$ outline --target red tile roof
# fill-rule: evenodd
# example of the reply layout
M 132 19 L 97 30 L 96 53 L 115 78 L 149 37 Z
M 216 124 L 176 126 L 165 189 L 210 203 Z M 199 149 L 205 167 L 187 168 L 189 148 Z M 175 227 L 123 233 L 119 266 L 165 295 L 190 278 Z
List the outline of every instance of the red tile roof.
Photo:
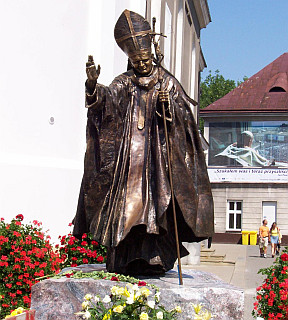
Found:
M 255 74 L 226 95 L 200 111 L 200 115 L 203 116 L 211 114 L 227 113 L 231 114 L 248 113 L 269 113 L 267 112 L 279 113 L 288 112 L 288 52 L 283 54 L 271 63 Z M 280 89 L 284 92 L 270 92 L 271 89 L 276 91 Z

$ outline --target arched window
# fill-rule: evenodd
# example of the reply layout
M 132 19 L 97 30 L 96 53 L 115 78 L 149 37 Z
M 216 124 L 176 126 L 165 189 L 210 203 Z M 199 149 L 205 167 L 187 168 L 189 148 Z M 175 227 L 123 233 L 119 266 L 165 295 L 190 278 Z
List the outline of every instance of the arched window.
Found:
M 272 87 L 269 91 L 270 92 L 286 92 L 285 89 L 279 86 L 274 86 L 276 87 Z

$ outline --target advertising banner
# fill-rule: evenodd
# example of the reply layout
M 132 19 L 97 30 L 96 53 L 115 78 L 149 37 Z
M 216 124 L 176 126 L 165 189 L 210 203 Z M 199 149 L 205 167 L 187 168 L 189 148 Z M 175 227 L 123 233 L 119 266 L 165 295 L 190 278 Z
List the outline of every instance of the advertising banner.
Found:
M 224 166 L 247 167 L 265 167 L 269 166 L 284 167 L 288 167 L 288 121 L 251 121 L 249 122 L 217 122 L 209 124 L 209 153 L 208 164 L 211 166 Z
M 275 169 L 267 168 L 208 168 L 208 172 L 209 178 L 211 183 L 227 182 L 236 183 L 234 182 L 241 183 L 250 183 L 248 182 L 255 183 L 288 183 L 288 169 L 282 168 Z

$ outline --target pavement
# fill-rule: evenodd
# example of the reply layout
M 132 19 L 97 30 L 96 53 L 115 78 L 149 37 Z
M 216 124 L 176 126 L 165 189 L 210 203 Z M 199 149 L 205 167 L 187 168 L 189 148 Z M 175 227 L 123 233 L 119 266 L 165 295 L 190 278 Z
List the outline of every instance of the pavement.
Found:
M 271 266 L 275 260 L 271 255 L 271 248 L 269 245 L 267 258 L 261 258 L 259 252 L 259 247 L 254 245 L 223 244 L 212 244 L 211 249 L 215 250 L 215 255 L 225 255 L 224 262 L 210 262 L 200 263 L 200 265 L 185 265 L 181 267 L 184 269 L 189 268 L 209 272 L 216 275 L 224 281 L 232 285 L 243 289 L 244 293 L 244 320 L 253 320 L 251 313 L 253 309 L 254 298 L 256 294 L 256 288 L 262 284 L 265 277 L 258 273 L 259 269 Z

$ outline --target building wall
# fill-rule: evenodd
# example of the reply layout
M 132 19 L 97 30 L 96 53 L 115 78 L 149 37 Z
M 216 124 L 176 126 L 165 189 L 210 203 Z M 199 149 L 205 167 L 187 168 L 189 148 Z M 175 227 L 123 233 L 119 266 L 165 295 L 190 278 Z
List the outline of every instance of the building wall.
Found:
M 288 235 L 287 205 L 288 189 L 286 184 L 264 184 L 259 183 L 251 184 L 238 183 L 233 184 L 223 183 L 212 183 L 212 190 L 214 202 L 215 218 L 215 233 L 223 233 L 227 232 L 226 224 L 227 210 L 227 201 L 234 201 L 238 200 L 243 202 L 242 215 L 242 230 L 258 230 L 263 218 L 262 207 L 263 202 L 272 201 L 277 202 L 276 221 L 281 230 L 283 235 Z
M 172 71 L 179 70 L 179 81 L 189 76 L 178 66 L 181 62 L 183 49 L 179 44 L 185 42 L 194 33 L 193 29 L 182 39 L 181 27 L 187 18 L 183 10 L 178 14 L 178 7 L 184 1 L 134 0 L 41 0 L 28 1 L 0 1 L 1 26 L 0 31 L 2 49 L 0 53 L 1 68 L 0 79 L 0 116 L 2 120 L 0 130 L 0 216 L 9 220 L 21 212 L 27 221 L 38 220 L 43 222 L 44 230 L 49 229 L 53 240 L 57 240 L 57 235 L 68 233 L 68 226 L 75 214 L 83 170 L 83 162 L 86 144 L 85 139 L 86 113 L 84 106 L 84 85 L 86 77 L 85 66 L 88 54 L 94 56 L 95 63 L 101 65 L 100 84 L 109 85 L 115 76 L 125 71 L 127 66 L 127 57 L 116 44 L 114 38 L 114 28 L 116 20 L 125 9 L 157 17 L 159 28 L 168 35 L 166 48 L 170 48 L 170 57 L 166 62 L 168 69 Z M 194 67 L 187 60 L 187 70 L 197 70 L 199 62 L 193 60 Z M 192 87 L 188 83 L 185 89 L 190 93 Z M 195 86 L 194 93 L 199 90 Z

